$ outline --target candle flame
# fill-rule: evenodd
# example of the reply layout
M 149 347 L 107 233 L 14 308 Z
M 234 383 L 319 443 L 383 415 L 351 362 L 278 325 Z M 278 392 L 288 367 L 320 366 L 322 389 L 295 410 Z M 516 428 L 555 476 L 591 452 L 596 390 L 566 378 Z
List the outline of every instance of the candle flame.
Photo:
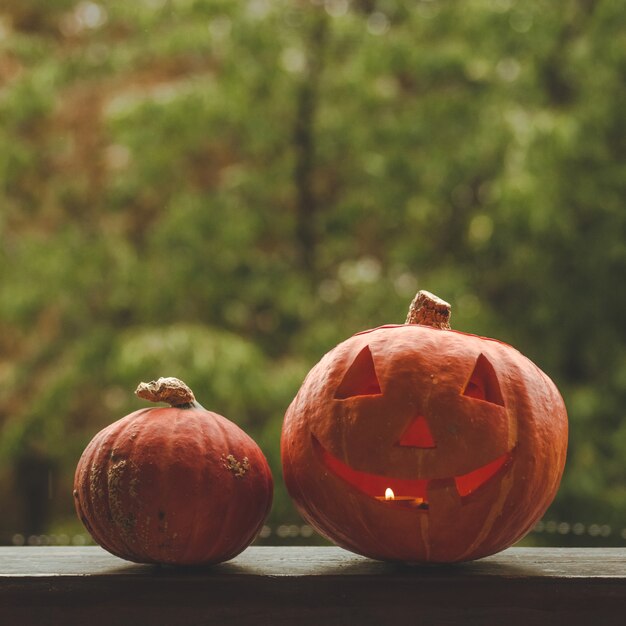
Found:
M 385 500 L 394 500 L 395 496 L 395 495 L 392 489 L 391 488 L 387 488 L 385 491 Z

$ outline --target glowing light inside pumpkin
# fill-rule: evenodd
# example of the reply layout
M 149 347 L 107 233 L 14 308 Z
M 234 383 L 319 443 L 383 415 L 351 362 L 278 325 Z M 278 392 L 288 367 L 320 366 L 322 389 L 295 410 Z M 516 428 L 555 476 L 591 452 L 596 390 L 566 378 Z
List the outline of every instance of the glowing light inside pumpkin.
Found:
M 395 495 L 392 489 L 391 488 L 387 488 L 385 491 L 385 500 L 394 500 L 395 496 Z

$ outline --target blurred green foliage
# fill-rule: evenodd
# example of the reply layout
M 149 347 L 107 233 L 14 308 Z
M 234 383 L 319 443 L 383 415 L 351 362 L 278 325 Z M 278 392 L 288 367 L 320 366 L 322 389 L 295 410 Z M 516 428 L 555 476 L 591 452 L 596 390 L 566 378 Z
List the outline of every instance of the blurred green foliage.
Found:
M 622 204 L 626 193 L 626 12 L 614 0 L 329 0 L 324 1 L 114 0 L 4 0 L 0 9 L 0 419 L 0 537 L 15 531 L 40 532 L 73 518 L 70 480 L 85 443 L 103 426 L 143 405 L 131 395 L 138 381 L 171 374 L 188 381 L 203 404 L 240 424 L 260 442 L 272 464 L 277 486 L 272 523 L 298 521 L 280 481 L 279 438 L 282 416 L 308 369 L 335 343 L 363 328 L 401 320 L 417 288 L 428 288 L 453 303 L 455 328 L 499 338 L 516 346 L 548 372 L 562 390 L 571 419 L 570 453 L 563 486 L 548 517 L 571 522 L 611 524 L 613 531 L 604 543 L 622 542 L 626 519 L 626 212 Z M 53 478 L 46 491 L 36 487 L 36 467 L 47 468 Z M 54 494 L 49 511 L 37 501 Z M 570 536 L 560 541 L 591 541 Z

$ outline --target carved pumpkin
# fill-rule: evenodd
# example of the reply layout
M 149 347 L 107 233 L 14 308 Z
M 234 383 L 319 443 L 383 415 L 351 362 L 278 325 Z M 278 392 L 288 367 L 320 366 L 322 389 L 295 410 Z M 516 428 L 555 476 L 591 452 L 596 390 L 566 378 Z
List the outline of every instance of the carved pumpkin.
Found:
M 406 325 L 384 326 L 357 334 L 333 349 L 311 370 L 285 416 L 281 446 L 285 483 L 299 511 L 321 534 L 342 547 L 372 558 L 416 562 L 450 562 L 476 559 L 504 549 L 523 537 L 542 515 L 556 494 L 564 466 L 567 442 L 567 418 L 564 403 L 555 385 L 539 368 L 513 348 L 498 341 L 450 330 L 448 304 L 426 292 L 420 292 L 414 301 Z
M 138 386 L 137 395 L 155 402 L 167 402 L 172 406 L 139 410 L 108 426 L 94 437 L 81 456 L 75 473 L 74 496 L 77 513 L 96 542 L 114 555 L 136 562 L 182 564 L 216 563 L 230 559 L 246 548 L 256 536 L 270 509 L 273 487 L 271 472 L 265 458 L 256 443 L 236 425 L 220 415 L 207 411 L 197 403 L 190 389 L 177 379 L 161 377 L 158 381 Z

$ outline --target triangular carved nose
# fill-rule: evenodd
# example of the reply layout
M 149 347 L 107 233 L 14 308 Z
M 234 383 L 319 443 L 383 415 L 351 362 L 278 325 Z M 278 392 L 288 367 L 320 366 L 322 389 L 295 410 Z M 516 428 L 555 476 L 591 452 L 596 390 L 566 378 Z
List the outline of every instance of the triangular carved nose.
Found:
M 398 442 L 398 445 L 423 448 L 435 448 L 436 446 L 435 442 L 427 422 L 423 416 L 417 416 L 409 425 Z

